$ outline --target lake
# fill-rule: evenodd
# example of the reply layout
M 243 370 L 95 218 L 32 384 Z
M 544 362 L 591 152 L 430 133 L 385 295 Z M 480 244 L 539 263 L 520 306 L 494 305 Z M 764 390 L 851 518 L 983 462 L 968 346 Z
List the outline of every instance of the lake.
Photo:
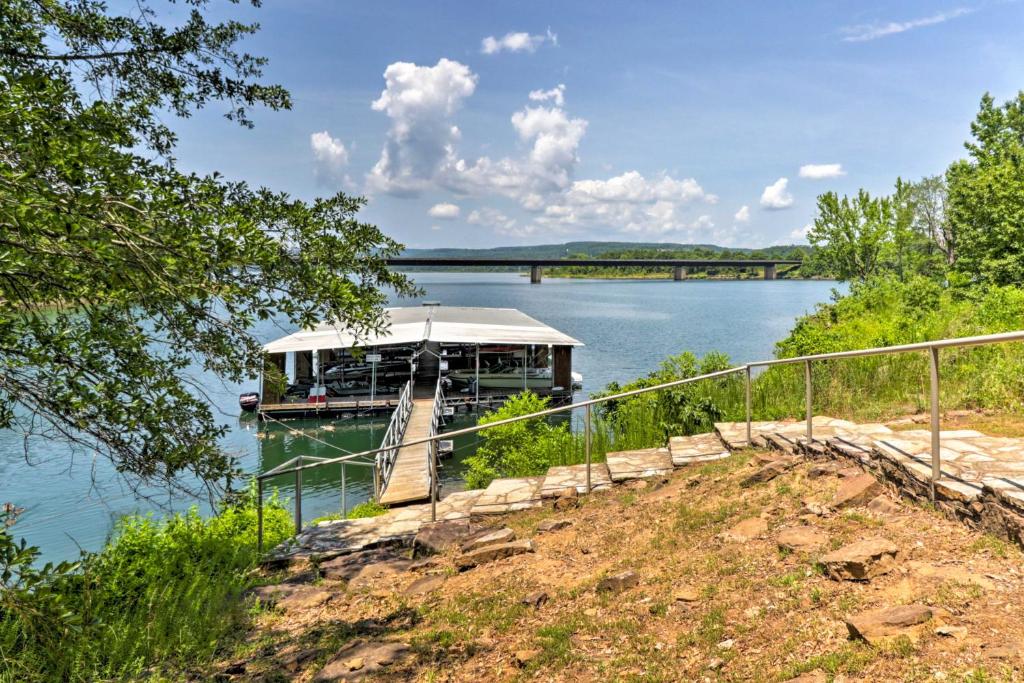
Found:
M 830 281 L 587 280 L 546 278 L 541 285 L 529 285 L 529 279 L 514 273 L 456 273 L 434 272 L 411 274 L 427 299 L 451 306 L 513 307 L 586 343 L 574 352 L 574 370 L 584 375 L 584 392 L 598 391 L 611 381 L 625 382 L 653 370 L 667 356 L 689 350 L 701 355 L 715 349 L 727 353 L 736 364 L 771 357 L 775 342 L 787 335 L 795 319 L 830 299 L 832 289 L 842 286 Z M 19 433 L 0 431 L 0 503 L 8 501 L 26 509 L 13 531 L 41 548 L 47 561 L 76 558 L 79 549 L 100 549 L 119 517 L 134 512 L 185 508 L 193 504 L 208 512 L 209 502 L 178 499 L 158 490 L 142 489 L 149 498 L 140 501 L 106 461 L 43 439 L 24 440 Z M 327 457 L 378 447 L 388 420 L 361 418 L 292 421 L 261 427 L 252 417 L 238 417 L 237 395 L 256 388 L 256 381 L 246 385 L 225 384 L 215 377 L 199 376 L 216 406 L 215 415 L 231 429 L 224 443 L 248 472 L 263 471 L 299 454 Z M 303 515 L 306 520 L 340 510 L 339 471 L 334 467 L 306 473 L 303 484 Z M 474 451 L 475 435 L 456 441 L 456 456 L 444 464 L 443 481 L 448 488 L 458 487 L 461 459 Z M 347 504 L 367 499 L 372 484 L 366 468 L 348 468 Z M 294 331 L 268 322 L 253 332 L 264 342 Z M 451 427 L 469 426 L 476 418 L 462 414 Z M 280 479 L 280 496 L 292 496 L 288 478 Z M 418 305 L 418 300 L 392 298 L 394 305 Z

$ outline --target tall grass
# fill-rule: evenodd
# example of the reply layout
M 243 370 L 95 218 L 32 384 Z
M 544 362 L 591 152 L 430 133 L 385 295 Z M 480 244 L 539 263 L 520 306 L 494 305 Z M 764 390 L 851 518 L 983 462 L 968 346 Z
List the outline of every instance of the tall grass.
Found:
M 112 541 L 99 553 L 84 556 L 79 565 L 35 570 L 21 562 L 5 580 L 5 595 L 0 598 L 0 682 L 121 680 L 164 675 L 173 678 L 191 664 L 208 662 L 231 640 L 246 609 L 239 596 L 255 579 L 251 572 L 257 561 L 255 501 L 248 496 L 225 505 L 216 517 L 202 518 L 195 509 L 160 521 L 149 517 L 129 517 L 121 522 Z M 291 534 L 289 514 L 274 498 L 265 506 L 264 529 L 269 544 L 278 543 Z M 12 580 L 18 571 L 36 574 L 26 592 Z

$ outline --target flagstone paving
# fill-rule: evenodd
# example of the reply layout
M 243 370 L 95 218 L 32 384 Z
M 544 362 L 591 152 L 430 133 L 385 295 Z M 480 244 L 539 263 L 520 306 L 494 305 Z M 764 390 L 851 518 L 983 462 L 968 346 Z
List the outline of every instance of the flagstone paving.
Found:
M 672 459 L 668 448 L 651 448 L 636 450 L 614 452 L 606 454 L 606 461 L 612 481 L 619 482 L 634 479 L 647 478 L 666 475 L 673 470 Z
M 550 498 L 558 496 L 563 490 L 569 487 L 575 487 L 578 493 L 586 494 L 586 464 L 565 466 L 556 466 L 549 469 L 544 479 L 541 490 L 541 498 Z M 607 465 L 603 463 L 591 463 L 591 490 L 603 490 L 611 487 L 612 483 Z
M 541 491 L 544 477 L 533 477 L 510 479 L 496 479 L 485 489 L 472 507 L 471 512 L 472 516 L 500 514 L 542 506 Z
M 716 434 L 710 433 L 688 436 L 670 437 L 669 448 L 673 466 L 680 467 L 696 463 L 712 461 L 728 457 L 731 453 Z

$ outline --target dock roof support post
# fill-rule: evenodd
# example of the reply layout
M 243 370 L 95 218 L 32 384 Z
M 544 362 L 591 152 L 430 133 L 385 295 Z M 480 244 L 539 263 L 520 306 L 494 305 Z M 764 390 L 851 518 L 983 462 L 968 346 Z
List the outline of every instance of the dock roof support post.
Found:
M 480 345 L 478 342 L 476 345 L 475 372 L 475 380 L 474 384 L 475 390 L 475 401 L 477 410 L 479 410 L 479 402 L 480 394 L 479 389 L 480 367 Z
M 523 378 L 523 389 L 525 393 L 527 386 L 527 373 L 528 351 L 528 346 L 524 344 L 523 353 L 523 370 L 522 374 Z

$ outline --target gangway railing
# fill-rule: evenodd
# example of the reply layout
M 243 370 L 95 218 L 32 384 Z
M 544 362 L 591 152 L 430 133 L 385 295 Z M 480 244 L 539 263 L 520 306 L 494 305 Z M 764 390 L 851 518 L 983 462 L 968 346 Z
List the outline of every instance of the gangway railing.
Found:
M 813 408 L 812 363 L 819 361 L 925 351 L 929 354 L 930 370 L 931 490 L 931 498 L 935 499 L 935 483 L 941 478 L 940 461 L 941 441 L 939 391 L 940 381 L 939 350 L 1012 342 L 1024 341 L 1024 330 L 1003 333 L 956 338 L 900 345 L 757 361 L 715 372 L 677 380 L 564 405 L 525 415 L 509 418 L 445 433 L 445 439 L 478 433 L 485 430 L 521 421 L 535 419 L 580 409 L 584 411 L 585 439 L 586 491 L 591 492 L 591 430 L 593 406 L 634 396 L 742 373 L 745 381 L 746 444 L 752 444 L 752 407 L 751 402 L 752 368 L 803 363 L 805 379 L 806 431 L 808 440 L 813 440 Z M 282 466 L 258 475 L 260 498 L 259 515 L 262 520 L 262 482 L 272 474 L 295 472 L 336 463 L 359 457 L 375 456 L 386 449 L 380 448 L 346 456 L 309 463 L 295 463 L 289 468 Z M 408 442 L 404 446 L 438 443 L 442 435 L 433 433 L 426 437 Z M 431 487 L 432 519 L 436 519 L 436 487 Z M 262 549 L 262 522 L 259 523 L 259 544 Z
M 436 520 L 436 505 L 437 493 L 435 487 L 439 486 L 437 475 L 438 457 L 439 451 L 437 438 L 445 406 L 443 386 L 443 377 L 439 376 L 437 382 L 433 399 L 431 419 L 426 447 L 426 457 L 428 458 L 429 486 L 431 493 L 431 512 L 432 520 Z
M 376 462 L 374 473 L 374 488 L 375 498 L 379 500 L 381 493 L 386 487 L 391 475 L 413 408 L 413 381 L 409 380 L 403 387 L 400 393 L 397 406 L 392 416 L 375 458 Z

